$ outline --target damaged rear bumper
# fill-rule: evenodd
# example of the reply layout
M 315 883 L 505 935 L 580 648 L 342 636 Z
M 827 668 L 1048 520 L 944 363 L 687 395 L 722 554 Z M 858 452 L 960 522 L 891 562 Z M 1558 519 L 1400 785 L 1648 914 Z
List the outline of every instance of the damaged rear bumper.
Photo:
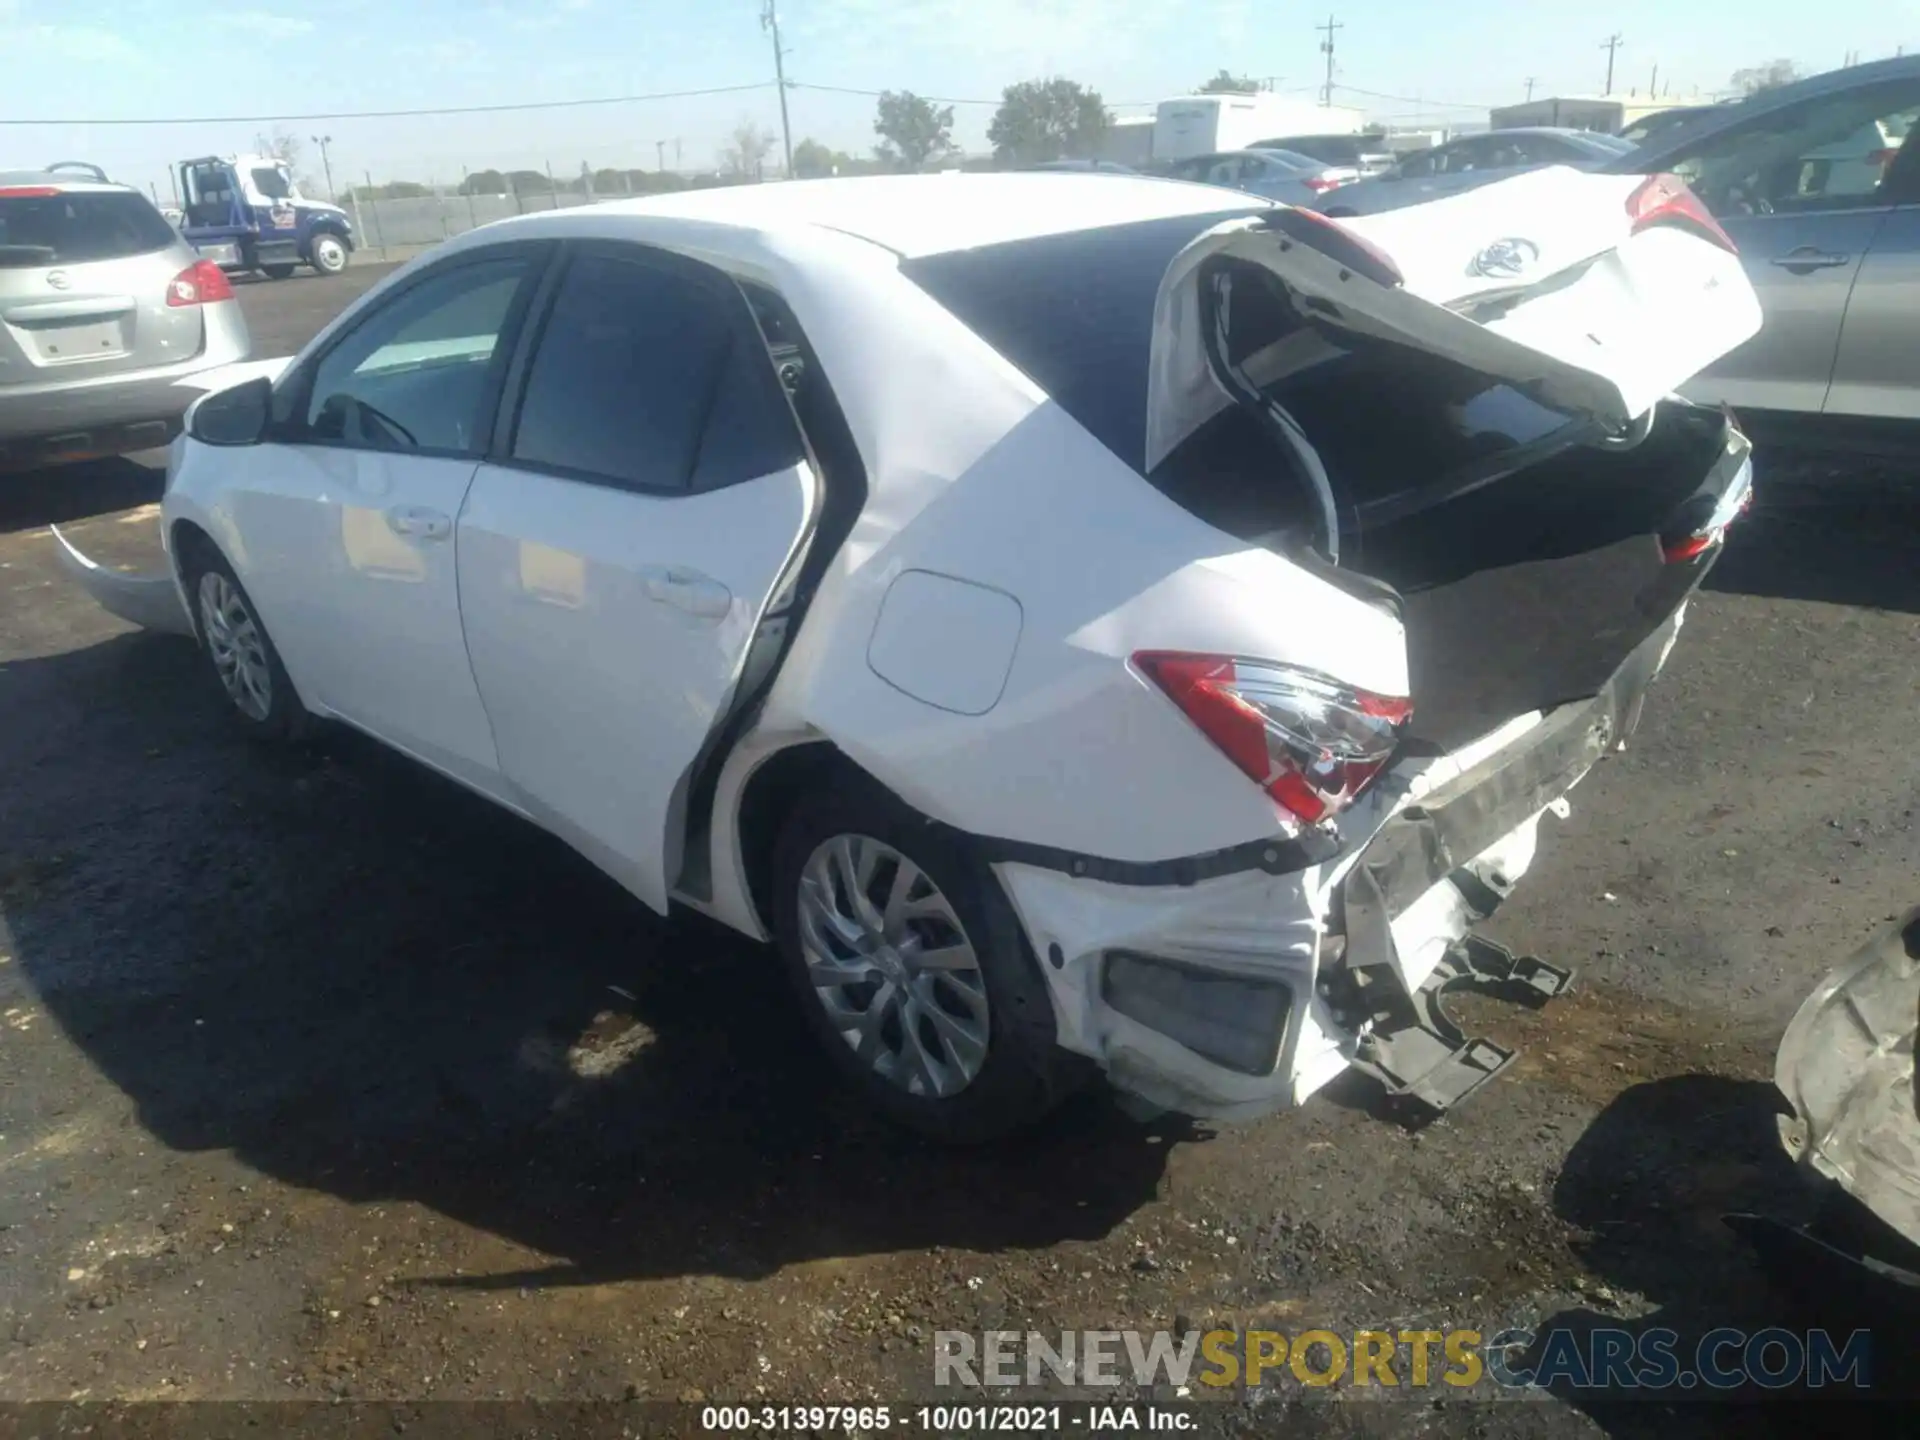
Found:
M 1426 986 L 1444 982 L 1468 932 L 1522 877 L 1532 861 L 1540 818 L 1636 728 L 1646 692 L 1677 640 L 1683 608 L 1650 633 L 1597 696 L 1515 721 L 1481 743 L 1384 781 L 1373 805 L 1347 817 L 1345 845 L 1333 858 L 1284 875 L 1254 870 L 1186 885 L 1126 885 L 1011 861 L 995 867 L 1022 920 L 1052 992 L 1060 1043 L 1099 1062 L 1117 1089 L 1161 1109 L 1220 1120 L 1246 1119 L 1300 1102 L 1351 1066 L 1376 1054 L 1388 1022 L 1356 982 L 1367 975 L 1387 980 L 1401 1010 Z
M 130 623 L 153 631 L 191 637 L 195 633 L 178 582 L 171 570 L 135 575 L 112 570 L 89 558 L 71 543 L 57 526 L 50 526 L 63 570 L 103 609 Z

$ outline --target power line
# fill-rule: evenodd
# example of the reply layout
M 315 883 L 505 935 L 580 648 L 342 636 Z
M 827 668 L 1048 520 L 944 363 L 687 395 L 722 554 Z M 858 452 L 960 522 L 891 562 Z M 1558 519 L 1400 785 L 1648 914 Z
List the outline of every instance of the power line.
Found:
M 1491 109 L 1486 104 L 1438 101 L 1428 97 L 1374 91 L 1344 84 L 1336 84 L 1334 89 L 1371 98 L 1393 100 L 1421 105 L 1434 109 Z
M 631 95 L 449 107 L 433 107 L 368 111 L 210 116 L 116 118 L 28 118 L 0 117 L 0 126 L 115 126 L 249 124 L 337 120 L 405 118 L 561 109 L 646 102 L 748 92 L 773 88 L 772 80 L 746 84 Z

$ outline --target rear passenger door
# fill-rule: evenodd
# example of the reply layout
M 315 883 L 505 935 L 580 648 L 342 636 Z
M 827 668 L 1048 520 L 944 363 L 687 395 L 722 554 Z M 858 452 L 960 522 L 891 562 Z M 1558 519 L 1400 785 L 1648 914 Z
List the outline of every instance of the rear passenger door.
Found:
M 708 267 L 638 245 L 581 244 L 567 260 L 516 363 L 491 460 L 477 471 L 457 526 L 461 610 L 468 652 L 493 731 L 503 776 L 526 811 L 662 912 L 680 861 L 671 851 L 685 779 L 709 732 L 725 711 L 761 614 L 812 521 L 816 489 L 792 411 L 746 300 L 731 279 Z

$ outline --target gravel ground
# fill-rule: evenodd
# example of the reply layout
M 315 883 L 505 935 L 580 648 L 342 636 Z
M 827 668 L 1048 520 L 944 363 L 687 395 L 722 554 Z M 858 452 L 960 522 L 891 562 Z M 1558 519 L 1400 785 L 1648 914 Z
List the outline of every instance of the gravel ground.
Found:
M 934 1330 L 1275 1326 L 1573 1324 L 1704 1328 L 1794 1322 L 1719 1219 L 1726 1210 L 1799 1204 L 1772 1133 L 1771 1050 L 1787 1018 L 1822 973 L 1920 893 L 1920 765 L 1912 740 L 1920 634 L 1920 480 L 1899 463 L 1798 458 L 1763 469 L 1762 498 L 1699 599 L 1634 746 L 1590 777 L 1490 934 L 1582 972 L 1575 992 L 1542 1012 L 1476 1007 L 1472 1019 L 1525 1049 L 1516 1069 L 1445 1121 L 1415 1134 L 1379 1119 L 1368 1085 L 1343 1081 L 1298 1113 L 1221 1131 L 1131 1122 L 1094 1094 L 1021 1141 L 978 1153 L 939 1152 L 876 1125 L 832 1085 L 761 951 L 697 920 L 660 921 L 556 843 L 366 743 L 334 735 L 309 755 L 268 754 L 234 737 L 188 643 L 128 631 L 61 580 L 45 524 L 71 521 L 92 551 L 130 565 L 151 554 L 158 473 L 141 457 L 0 482 L 0 1399 L 892 1399 L 930 1395 Z M 1370 1412 L 1369 1433 L 1754 1433 L 1755 1417 L 1703 1406 L 1419 1403 L 1291 1409 L 1281 1397 L 1237 1412 L 1263 1434 L 1284 1414 L 1311 1434 L 1333 1410 Z M 259 354 L 289 350 L 384 270 L 244 287 Z

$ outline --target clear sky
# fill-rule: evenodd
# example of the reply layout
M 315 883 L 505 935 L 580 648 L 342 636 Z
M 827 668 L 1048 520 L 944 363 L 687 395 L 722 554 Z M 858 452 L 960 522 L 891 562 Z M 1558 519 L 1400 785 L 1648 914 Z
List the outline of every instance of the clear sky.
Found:
M 558 176 L 597 166 L 711 166 L 732 128 L 748 118 L 777 130 L 780 115 L 758 0 L 243 0 L 185 5 L 178 0 L 0 0 L 0 122 L 274 115 L 558 100 L 760 84 L 738 93 L 509 114 L 287 122 L 296 136 L 331 135 L 334 177 L 458 181 L 461 168 L 552 168 Z M 1308 92 L 1323 78 L 1316 25 L 1337 14 L 1337 99 L 1383 117 L 1484 118 L 1485 106 L 1521 99 L 1530 76 L 1538 94 L 1599 92 L 1608 33 L 1622 34 L 1615 89 L 1646 88 L 1657 64 L 1662 91 L 1724 91 L 1734 70 L 1784 57 L 1816 70 L 1920 46 L 1920 0 L 1879 0 L 1828 7 L 1803 0 L 1614 0 L 1606 6 L 1541 5 L 1535 0 L 1369 0 L 1359 5 L 1236 0 L 787 0 L 781 6 L 790 80 L 990 101 L 1013 81 L 1058 73 L 1095 87 L 1111 105 L 1184 93 L 1222 66 Z M 0 125 L 0 168 L 67 158 L 90 158 L 124 179 L 160 182 L 169 159 L 248 148 L 263 123 Z M 871 147 L 872 99 L 800 88 L 790 93 L 793 133 L 859 153 Z M 967 149 L 983 148 L 991 104 L 956 105 L 956 136 Z M 316 146 L 302 168 L 319 175 Z

